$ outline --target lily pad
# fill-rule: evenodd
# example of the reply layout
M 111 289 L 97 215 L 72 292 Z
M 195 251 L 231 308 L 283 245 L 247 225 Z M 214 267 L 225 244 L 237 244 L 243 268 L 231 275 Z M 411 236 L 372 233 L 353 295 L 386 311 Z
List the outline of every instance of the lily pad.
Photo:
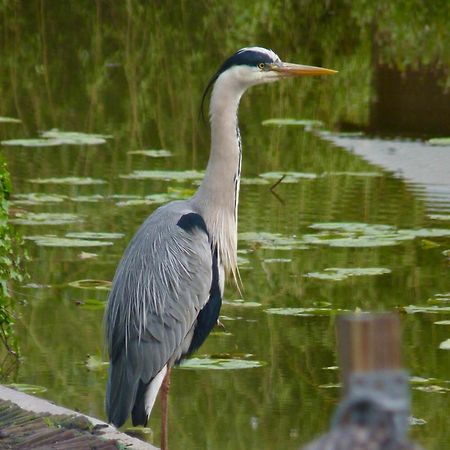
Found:
M 450 350 L 450 339 L 448 339 L 440 343 L 439 348 L 440 349 L 446 350 Z
M 317 316 L 331 316 L 343 311 L 339 309 L 323 308 L 305 307 L 281 307 L 279 308 L 270 308 L 265 310 L 266 313 L 275 315 L 292 316 L 304 317 Z
M 446 221 L 450 221 L 450 214 L 431 214 L 427 216 L 433 220 Z
M 105 370 L 109 366 L 109 362 L 105 361 L 103 361 L 100 357 L 92 355 L 88 355 L 88 356 L 85 362 L 85 367 L 90 371 L 100 371 Z
M 82 250 L 78 256 L 79 258 L 83 260 L 88 259 L 96 258 L 98 256 L 97 254 L 88 252 L 83 252 Z
M 266 364 L 260 361 L 237 358 L 223 358 L 201 357 L 196 357 L 185 360 L 178 366 L 182 369 L 197 370 L 237 370 L 257 368 L 264 366 Z
M 280 234 L 264 232 L 246 232 L 238 234 L 238 239 L 241 241 L 245 241 L 255 247 L 260 247 L 265 249 L 282 250 L 301 249 L 305 248 L 303 241 L 294 236 L 290 237 L 283 236 Z
M 84 239 L 64 237 L 59 237 L 55 235 L 39 235 L 35 236 L 26 236 L 25 239 L 32 240 L 36 245 L 44 247 L 96 247 L 109 246 L 114 244 L 108 241 L 100 240 Z
M 292 262 L 292 259 L 286 258 L 266 258 L 268 259 L 264 259 L 264 263 L 269 264 L 273 264 L 288 263 Z
M 319 245 L 326 245 L 334 247 L 369 247 L 392 246 L 398 245 L 405 241 L 409 241 L 418 238 L 433 238 L 446 237 L 450 236 L 450 230 L 434 228 L 428 229 L 404 229 L 398 230 L 393 226 L 381 224 L 370 224 L 354 222 L 344 223 L 346 222 L 331 222 L 329 223 L 319 223 L 313 224 L 309 227 L 320 231 L 320 233 L 312 234 L 307 234 L 303 236 L 304 243 Z
M 323 223 L 316 223 L 309 226 L 311 228 L 316 230 L 337 231 L 350 232 L 354 233 L 358 233 L 366 235 L 377 235 L 387 233 L 394 233 L 397 229 L 393 226 L 381 224 L 370 224 L 359 222 L 325 222 Z
M 116 202 L 116 206 L 121 207 L 138 206 L 147 205 L 151 205 L 156 203 L 152 201 L 144 198 L 140 198 L 138 199 L 134 199 L 124 200 Z
M 322 272 L 314 272 L 308 273 L 302 276 L 309 278 L 313 278 L 322 280 L 339 281 L 344 280 L 351 277 L 364 276 L 370 276 L 386 274 L 391 272 L 391 270 L 386 268 L 374 267 L 369 268 L 327 268 Z
M 154 158 L 165 158 L 173 156 L 171 151 L 163 149 L 146 149 L 148 150 L 143 149 L 145 150 L 141 150 L 129 151 L 128 154 L 130 154 L 141 155 Z
M 104 196 L 103 196 L 99 194 L 95 194 L 91 195 L 82 195 L 74 197 L 70 197 L 70 200 L 74 202 L 83 203 L 95 203 L 104 200 Z
M 428 143 L 432 145 L 443 146 L 450 146 L 450 137 L 442 137 L 438 138 L 433 138 L 428 140 Z
M 383 174 L 379 172 L 358 172 L 342 171 L 340 172 L 325 172 L 321 175 L 324 177 L 329 176 L 345 176 L 369 178 L 370 177 L 379 177 L 383 176 Z
M 60 225 L 81 222 L 82 220 L 80 217 L 74 214 L 64 213 L 39 213 L 25 212 L 21 212 L 16 214 L 14 219 L 11 220 L 11 222 L 16 224 L 23 225 L 31 225 L 35 226 L 44 225 Z
M 450 313 L 450 305 L 448 306 L 440 306 L 436 305 L 424 306 L 408 305 L 410 306 L 405 306 L 401 308 L 408 314 L 423 313 L 431 313 L 435 314 L 442 313 Z
M 91 185 L 106 184 L 106 181 L 101 179 L 96 179 L 89 177 L 66 177 L 62 178 L 39 178 L 27 180 L 32 183 L 43 184 L 54 184 L 75 185 Z
M 88 239 L 88 240 L 92 239 L 96 240 L 111 239 L 120 239 L 124 237 L 124 233 L 119 233 L 97 232 L 72 232 L 66 234 L 67 239 L 68 238 L 81 239 Z
M 146 170 L 138 170 L 128 174 L 120 175 L 120 178 L 127 179 L 145 180 L 148 179 L 171 181 L 183 182 L 202 179 L 204 174 L 205 173 L 193 170 L 181 171 Z
M 114 137 L 111 135 L 95 134 L 79 132 L 67 131 L 61 131 L 57 129 L 52 129 L 44 132 L 41 135 L 44 139 L 60 141 L 60 145 L 98 145 L 106 143 L 106 139 Z
M 263 126 L 293 126 L 314 127 L 319 127 L 323 126 L 323 122 L 316 120 L 305 119 L 283 118 L 273 118 L 271 119 L 267 119 L 261 122 Z
M 263 173 L 259 175 L 261 178 L 275 182 L 282 178 L 282 183 L 297 183 L 303 179 L 315 179 L 319 176 L 315 173 L 299 172 L 295 172 L 289 171 L 291 172 L 269 172 Z
M 271 183 L 271 180 L 262 178 L 251 178 L 243 177 L 245 178 L 241 178 L 241 185 L 267 185 Z
M 7 384 L 6 386 L 21 392 L 29 394 L 38 394 L 43 393 L 47 391 L 46 387 L 36 385 L 28 384 L 14 383 L 10 383 L 12 384 Z
M 237 307 L 250 308 L 256 308 L 261 306 L 261 303 L 256 302 L 252 301 L 245 301 L 242 299 L 231 300 L 223 300 L 223 304 L 225 305 Z
M 88 279 L 82 279 L 84 280 L 79 280 L 68 283 L 71 287 L 83 289 L 87 289 L 104 290 L 108 291 L 111 287 L 111 281 L 104 280 Z
M 28 139 L 24 138 L 25 139 L 17 139 L 7 140 L 1 141 L 1 144 L 5 146 L 11 146 L 32 147 L 50 147 L 62 145 L 62 143 L 58 140 L 54 139 L 32 138 Z
M 86 299 L 88 300 L 78 301 L 75 303 L 82 309 L 94 311 L 101 310 L 105 309 L 106 305 L 106 302 L 101 300 L 95 299 Z
M 11 117 L 0 116 L 0 123 L 12 123 L 17 124 L 23 122 L 20 119 Z
M 445 393 L 450 392 L 450 389 L 442 386 L 436 385 L 420 385 L 418 386 L 413 386 L 413 389 L 429 393 Z
M 67 200 L 67 196 L 57 194 L 35 193 L 30 193 L 26 194 L 14 194 L 12 203 L 18 205 L 36 205 L 48 203 L 60 203 Z
M 428 303 L 439 305 L 443 304 L 444 303 L 450 303 L 450 292 L 446 293 L 439 294 L 436 294 L 431 298 L 428 299 Z

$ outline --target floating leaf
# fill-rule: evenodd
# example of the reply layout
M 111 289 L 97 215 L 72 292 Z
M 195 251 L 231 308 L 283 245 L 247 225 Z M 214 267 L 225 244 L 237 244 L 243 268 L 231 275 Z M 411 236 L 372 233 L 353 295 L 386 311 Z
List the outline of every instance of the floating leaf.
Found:
M 244 177 L 246 178 L 241 178 L 241 184 L 244 185 L 267 185 L 271 183 L 271 180 L 267 179 L 259 178 L 248 178 Z
M 104 144 L 108 138 L 114 137 L 110 135 L 94 134 L 80 132 L 66 131 L 61 131 L 57 129 L 52 129 L 44 132 L 40 135 L 44 138 L 50 140 L 55 140 L 61 143 L 59 145 L 97 145 Z
M 223 304 L 225 305 L 237 307 L 252 308 L 260 307 L 261 303 L 256 302 L 252 301 L 245 301 L 242 299 L 237 299 L 231 301 L 227 300 L 223 300 Z
M 140 199 L 135 199 L 120 201 L 116 203 L 116 206 L 121 207 L 135 206 L 150 205 L 156 203 L 148 199 L 142 198 Z
M 414 416 L 410 416 L 409 419 L 409 424 L 412 426 L 419 426 L 424 425 L 428 422 L 426 420 L 418 418 L 412 417 Z
M 74 223 L 82 221 L 80 217 L 76 215 L 67 213 L 39 213 L 25 212 L 21 212 L 16 214 L 14 219 L 11 220 L 12 223 L 23 225 L 60 225 Z
M 318 127 L 323 126 L 323 122 L 316 120 L 305 119 L 283 118 L 273 118 L 271 119 L 267 119 L 261 122 L 263 126 L 295 126 L 314 127 Z
M 17 118 L 10 117 L 0 116 L 0 123 L 11 123 L 16 124 L 21 123 L 21 120 Z
M 41 133 L 41 138 L 21 139 L 17 139 L 2 141 L 2 145 L 12 146 L 35 147 L 43 147 L 67 145 L 97 145 L 104 144 L 107 138 L 111 138 L 113 136 L 97 134 L 91 134 L 79 132 L 72 132 L 62 131 L 55 129 L 54 129 Z
M 421 386 L 413 386 L 413 389 L 425 392 L 432 393 L 445 393 L 450 392 L 450 389 L 448 388 L 437 385 L 427 385 L 423 386 L 419 385 Z
M 204 174 L 201 172 L 192 170 L 182 171 L 174 171 L 152 170 L 137 170 L 130 174 L 120 175 L 121 178 L 128 179 L 144 180 L 149 179 L 183 182 L 194 180 L 198 180 L 202 178 Z
M 391 272 L 391 270 L 386 268 L 374 267 L 369 268 L 327 268 L 322 272 L 314 272 L 308 273 L 302 276 L 309 278 L 313 278 L 323 280 L 339 281 L 344 280 L 351 277 L 362 276 L 370 276 L 386 274 Z
M 302 307 L 282 307 L 278 308 L 269 308 L 264 311 L 269 314 L 291 316 L 307 317 L 312 316 L 328 316 L 336 314 L 339 312 L 344 311 L 339 309 L 324 308 Z
M 342 176 L 361 177 L 379 177 L 383 176 L 383 174 L 379 172 L 355 172 L 345 171 L 335 172 L 331 171 L 329 172 L 325 172 L 320 175 L 324 177 L 329 176 Z
M 435 294 L 432 298 L 428 299 L 428 303 L 435 304 L 439 305 L 446 302 L 450 302 L 450 292 L 448 293 L 439 294 Z
M 33 147 L 50 147 L 62 145 L 62 143 L 58 140 L 38 138 L 31 138 L 29 139 L 17 139 L 7 140 L 1 141 L 1 144 L 7 146 L 12 146 Z
M 235 370 L 248 369 L 261 367 L 266 364 L 260 361 L 236 358 L 223 358 L 201 357 L 197 357 L 188 359 L 182 362 L 179 367 L 183 369 L 198 370 Z
M 439 138 L 433 138 L 428 140 L 428 143 L 432 145 L 445 146 L 450 146 L 450 137 L 443 137 Z
M 398 245 L 405 241 L 413 240 L 419 237 L 425 238 L 430 237 L 436 238 L 450 236 L 450 230 L 444 229 L 407 229 L 397 230 L 394 226 L 380 224 L 352 223 L 329 222 L 331 223 L 319 223 L 313 224 L 309 227 L 321 231 L 320 233 L 303 235 L 303 239 L 307 244 L 326 245 L 333 247 L 372 247 L 391 246 Z
M 47 391 L 46 387 L 36 385 L 28 384 L 14 383 L 10 383 L 12 384 L 7 384 L 6 386 L 21 392 L 34 395 L 35 394 L 39 394 L 43 393 Z
M 419 242 L 421 243 L 421 247 L 426 250 L 434 248 L 440 247 L 440 244 L 430 240 L 426 239 L 423 239 Z
M 79 280 L 68 283 L 70 285 L 69 286 L 82 289 L 108 290 L 110 290 L 112 282 L 104 280 L 86 279 L 82 279 L 84 280 Z
M 450 350 L 450 339 L 448 339 L 440 343 L 439 348 L 440 349 L 446 350 Z
M 108 241 L 100 240 L 84 239 L 64 237 L 60 237 L 53 235 L 39 235 L 35 236 L 26 236 L 25 239 L 32 240 L 36 245 L 46 247 L 96 247 L 109 246 L 114 244 Z
M 271 180 L 275 182 L 282 179 L 282 183 L 296 183 L 303 179 L 315 179 L 319 176 L 314 173 L 299 172 L 295 172 L 289 171 L 291 172 L 268 172 L 260 174 L 259 176 L 264 179 Z
M 83 260 L 87 259 L 91 259 L 97 257 L 98 255 L 94 253 L 84 252 L 80 252 L 80 255 L 79 253 L 78 257 Z
M 101 310 L 105 309 L 106 305 L 106 302 L 102 300 L 94 299 L 86 299 L 88 300 L 78 301 L 76 303 L 81 309 L 90 310 L 95 310 L 93 311 Z
M 427 216 L 433 220 L 446 221 L 450 221 L 450 214 L 432 214 Z
M 82 195 L 74 197 L 70 197 L 70 200 L 75 202 L 84 203 L 82 202 L 89 203 L 95 203 L 104 200 L 104 196 L 103 196 L 99 194 L 96 194 L 92 195 Z
M 450 306 L 437 306 L 439 305 L 424 306 L 408 305 L 410 306 L 405 306 L 401 308 L 405 311 L 405 312 L 409 314 L 422 313 L 450 313 Z
M 267 258 L 269 259 L 264 259 L 264 263 L 269 264 L 289 263 L 292 262 L 292 259 L 286 258 Z
M 305 248 L 303 242 L 294 236 L 290 237 L 286 237 L 279 234 L 264 232 L 247 232 L 238 234 L 238 239 L 242 241 L 246 241 L 254 246 L 260 247 L 265 249 L 282 250 L 301 249 Z
M 57 194 L 35 193 L 30 193 L 26 194 L 15 194 L 13 197 L 13 203 L 19 205 L 36 205 L 48 203 L 59 203 L 67 200 L 67 196 Z
M 337 231 L 341 231 L 355 233 L 359 233 L 367 235 L 377 235 L 387 233 L 392 233 L 396 231 L 395 227 L 389 225 L 379 224 L 370 224 L 359 222 L 325 222 L 323 223 L 316 223 L 309 226 L 311 228 L 316 230 Z
M 83 239 L 92 239 L 96 240 L 109 239 L 120 239 L 125 235 L 122 233 L 96 232 L 72 232 L 66 234 L 67 239 L 68 238 Z
M 85 367 L 90 371 L 99 371 L 104 370 L 108 367 L 109 363 L 110 362 L 104 361 L 100 358 L 100 357 L 92 355 L 88 355 L 88 356 L 85 362 Z
M 101 179 L 94 179 L 90 177 L 66 177 L 62 178 L 40 178 L 27 180 L 32 183 L 43 184 L 56 184 L 77 185 L 91 185 L 106 184 L 106 181 Z
M 132 154 L 141 155 L 154 158 L 162 158 L 171 157 L 173 153 L 169 151 L 164 149 L 148 149 L 146 150 L 141 150 L 129 151 L 128 154 Z

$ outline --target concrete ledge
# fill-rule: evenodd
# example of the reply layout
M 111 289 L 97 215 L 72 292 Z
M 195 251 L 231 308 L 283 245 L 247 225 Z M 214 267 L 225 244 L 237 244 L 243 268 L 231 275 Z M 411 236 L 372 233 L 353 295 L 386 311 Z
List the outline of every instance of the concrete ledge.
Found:
M 98 431 L 97 436 L 107 440 L 114 440 L 125 445 L 129 448 L 135 450 L 158 450 L 156 447 L 121 432 L 114 427 L 104 422 L 97 419 L 66 408 L 55 405 L 46 400 L 35 397 L 12 389 L 4 386 L 0 385 L 0 399 L 11 402 L 26 411 L 38 414 L 63 415 L 72 416 L 81 416 L 88 420 Z

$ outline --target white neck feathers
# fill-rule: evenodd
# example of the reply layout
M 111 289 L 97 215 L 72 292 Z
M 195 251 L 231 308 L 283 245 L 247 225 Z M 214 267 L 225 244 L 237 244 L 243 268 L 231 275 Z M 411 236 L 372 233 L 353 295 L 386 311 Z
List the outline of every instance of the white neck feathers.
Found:
M 202 183 L 193 199 L 194 204 L 200 211 L 207 225 L 213 245 L 217 247 L 220 260 L 227 272 L 231 272 L 237 282 L 238 277 L 237 266 L 237 211 L 240 181 L 241 157 L 242 152 L 238 126 L 237 113 L 240 99 L 245 89 L 235 78 L 232 69 L 218 77 L 214 85 L 211 97 L 210 108 L 211 136 L 211 150 L 205 177 Z

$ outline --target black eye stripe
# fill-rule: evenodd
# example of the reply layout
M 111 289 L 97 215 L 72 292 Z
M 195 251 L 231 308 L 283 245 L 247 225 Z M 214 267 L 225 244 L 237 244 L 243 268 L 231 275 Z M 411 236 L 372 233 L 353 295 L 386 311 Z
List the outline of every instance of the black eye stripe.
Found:
M 211 90 L 214 83 L 221 74 L 233 66 L 244 65 L 255 67 L 259 67 L 259 64 L 268 64 L 279 61 L 279 59 L 274 59 L 270 54 L 256 50 L 246 49 L 237 52 L 226 60 L 209 82 L 203 94 L 200 109 L 202 118 L 204 118 L 203 107 L 207 94 Z

